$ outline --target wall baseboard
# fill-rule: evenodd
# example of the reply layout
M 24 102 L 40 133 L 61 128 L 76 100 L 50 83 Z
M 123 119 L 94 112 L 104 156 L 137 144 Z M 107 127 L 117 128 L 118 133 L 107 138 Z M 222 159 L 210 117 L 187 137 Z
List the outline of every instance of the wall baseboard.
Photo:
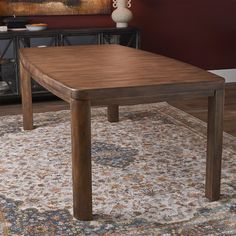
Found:
M 226 83 L 232 83 L 236 82 L 236 69 L 224 69 L 220 70 L 209 70 L 209 72 L 210 72 L 223 77 L 225 78 Z

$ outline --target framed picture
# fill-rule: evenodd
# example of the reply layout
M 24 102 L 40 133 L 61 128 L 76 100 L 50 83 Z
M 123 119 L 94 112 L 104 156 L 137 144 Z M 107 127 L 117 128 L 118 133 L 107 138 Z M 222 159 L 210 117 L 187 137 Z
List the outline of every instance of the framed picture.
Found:
M 111 0 L 0 0 L 0 16 L 10 16 L 14 15 L 19 16 L 45 15 L 66 15 L 101 14 L 111 14 Z

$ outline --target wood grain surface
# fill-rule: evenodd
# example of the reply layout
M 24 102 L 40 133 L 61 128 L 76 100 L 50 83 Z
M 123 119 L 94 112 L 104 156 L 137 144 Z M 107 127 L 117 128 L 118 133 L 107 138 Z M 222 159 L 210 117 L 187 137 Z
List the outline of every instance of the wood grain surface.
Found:
M 20 54 L 20 58 L 23 65 L 33 76 L 36 81 L 58 96 L 65 100 L 69 100 L 72 97 L 78 99 L 97 99 L 129 97 L 146 96 L 155 96 L 159 93 L 179 92 L 192 91 L 192 92 L 208 90 L 209 91 L 221 86 L 224 81 L 220 77 L 185 63 L 159 55 L 144 51 L 117 45 L 90 45 L 86 46 L 81 46 L 56 47 L 44 48 L 29 48 L 21 49 Z
M 173 99 L 200 96 L 208 97 L 209 104 L 208 109 L 208 119 L 206 181 L 205 195 L 211 200 L 218 200 L 220 196 L 220 189 L 223 123 L 224 97 L 224 79 L 220 77 L 193 66 L 165 57 L 140 50 L 116 45 L 92 45 L 87 46 L 77 46 L 46 48 L 29 48 L 20 50 L 21 73 L 23 113 L 24 122 L 32 120 L 32 104 L 30 84 L 30 76 L 50 91 L 70 103 L 71 113 L 72 164 L 73 186 L 73 211 L 76 218 L 82 220 L 92 220 L 92 187 L 91 164 L 91 130 L 90 107 L 93 101 L 99 100 L 108 105 L 108 118 L 112 123 L 119 120 L 119 105 L 125 102 L 137 100 L 139 103 L 169 98 Z M 25 109 L 29 107 L 29 112 Z

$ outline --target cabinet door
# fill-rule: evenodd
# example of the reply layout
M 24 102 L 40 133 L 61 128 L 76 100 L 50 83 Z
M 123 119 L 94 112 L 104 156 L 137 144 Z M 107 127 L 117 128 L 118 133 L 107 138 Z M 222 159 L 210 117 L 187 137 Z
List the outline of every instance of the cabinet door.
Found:
M 19 93 L 17 77 L 16 69 L 17 71 L 16 59 L 16 55 L 15 42 L 14 38 L 1 38 L 0 41 L 0 98 L 14 95 L 18 95 Z
M 130 31 L 124 32 L 126 31 L 121 31 L 117 30 L 117 32 L 113 32 L 103 33 L 102 38 L 102 43 L 105 44 L 118 44 L 129 47 L 138 48 L 139 48 L 139 35 L 137 31 Z
M 48 36 L 36 36 L 38 35 L 32 36 L 27 36 L 29 35 L 25 36 L 18 37 L 18 44 L 19 48 L 36 47 L 48 47 L 57 46 L 58 44 L 58 40 L 56 35 Z M 44 93 L 49 93 L 45 89 L 36 82 L 34 81 L 32 81 L 32 92 L 33 94 Z
M 98 44 L 99 42 L 99 38 L 98 34 L 85 34 L 87 35 L 81 34 L 76 34 L 70 33 L 68 34 L 62 34 L 61 37 L 61 45 L 64 46 L 79 45 L 94 44 Z

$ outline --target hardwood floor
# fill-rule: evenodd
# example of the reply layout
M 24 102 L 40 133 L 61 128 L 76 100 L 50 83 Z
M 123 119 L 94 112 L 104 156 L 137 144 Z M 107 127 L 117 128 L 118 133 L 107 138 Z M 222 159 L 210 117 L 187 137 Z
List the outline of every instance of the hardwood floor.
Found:
M 236 137 L 236 83 L 226 84 L 226 86 L 225 110 L 224 115 L 224 131 Z M 170 102 L 168 103 L 204 121 L 208 120 L 207 119 L 207 99 L 197 99 L 181 101 L 176 101 Z M 57 100 L 52 101 L 35 102 L 33 108 L 34 112 L 38 112 L 55 111 L 65 109 L 69 109 L 69 105 L 63 101 Z M 8 115 L 21 114 L 21 104 L 7 104 L 0 106 L 0 116 Z
M 236 83 L 231 83 L 226 85 L 225 98 L 224 123 L 224 131 L 236 137 Z M 176 107 L 196 117 L 206 122 L 207 120 L 207 105 L 208 107 L 207 99 L 203 98 L 205 99 L 197 99 L 182 101 L 169 102 L 172 106 Z

